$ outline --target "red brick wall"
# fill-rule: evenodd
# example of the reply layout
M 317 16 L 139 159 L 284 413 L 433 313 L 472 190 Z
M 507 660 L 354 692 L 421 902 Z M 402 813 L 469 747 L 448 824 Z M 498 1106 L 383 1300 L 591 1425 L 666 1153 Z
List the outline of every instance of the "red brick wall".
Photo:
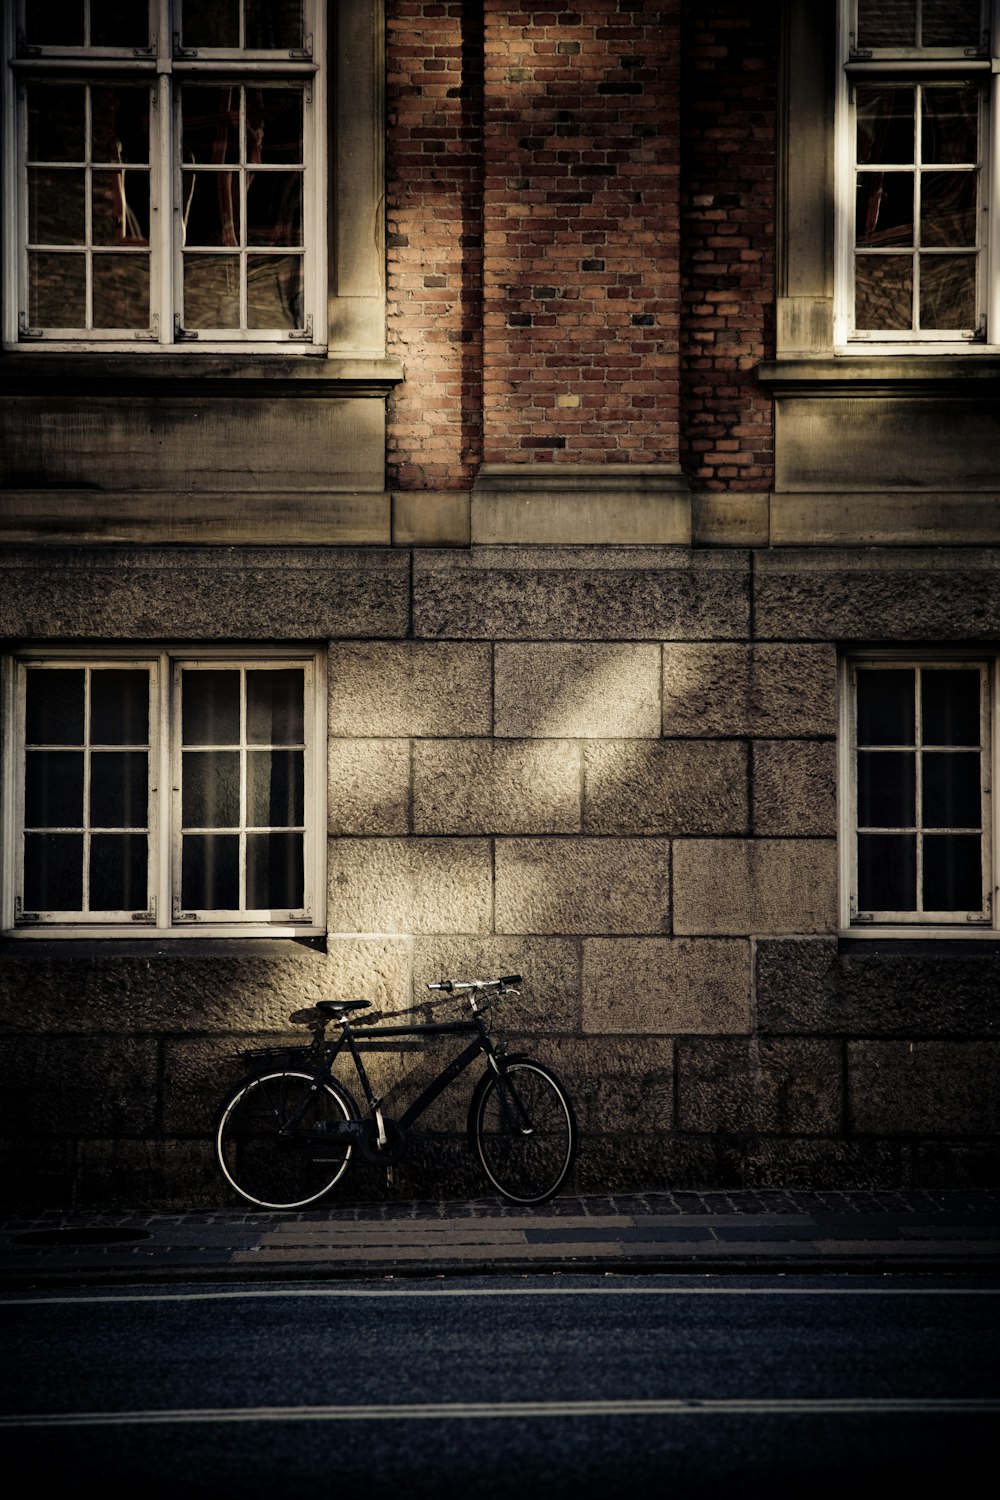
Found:
M 485 46 L 484 457 L 488 463 L 547 460 L 570 463 L 676 460 L 678 443 L 677 353 L 679 284 L 677 257 L 679 28 L 676 3 L 649 5 L 583 0 L 575 6 L 515 7 L 487 0 Z
M 388 435 L 389 483 L 403 489 L 467 489 L 481 458 L 482 378 L 481 236 L 482 128 L 482 16 L 479 6 L 390 0 L 387 6 L 387 206 L 388 350 L 403 360 L 406 379 L 390 404 Z
M 772 349 L 775 112 L 778 0 L 671 0 L 658 4 L 589 0 L 567 8 L 387 0 L 387 189 L 389 345 L 407 371 L 388 413 L 390 483 L 400 489 L 467 489 L 480 462 L 660 462 L 681 459 L 696 489 L 767 489 L 772 478 L 771 400 L 755 383 L 755 366 Z
M 773 354 L 776 82 L 779 9 L 778 0 L 684 0 L 684 69 L 682 87 L 683 159 L 681 232 L 684 305 L 681 336 L 683 401 L 682 461 L 695 489 L 767 490 L 773 469 L 772 400 L 756 384 L 755 369 L 760 359 Z

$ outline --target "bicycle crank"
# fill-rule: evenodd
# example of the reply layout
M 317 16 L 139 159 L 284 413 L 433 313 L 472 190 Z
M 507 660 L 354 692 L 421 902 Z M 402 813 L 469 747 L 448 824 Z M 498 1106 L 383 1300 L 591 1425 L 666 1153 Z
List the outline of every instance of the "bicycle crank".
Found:
M 377 1164 L 389 1166 L 399 1161 L 405 1152 L 407 1141 L 406 1135 L 395 1121 L 385 1118 L 383 1123 L 386 1140 L 384 1147 L 379 1145 L 377 1123 L 372 1120 L 360 1122 L 361 1127 L 358 1137 L 359 1148 L 366 1159 Z

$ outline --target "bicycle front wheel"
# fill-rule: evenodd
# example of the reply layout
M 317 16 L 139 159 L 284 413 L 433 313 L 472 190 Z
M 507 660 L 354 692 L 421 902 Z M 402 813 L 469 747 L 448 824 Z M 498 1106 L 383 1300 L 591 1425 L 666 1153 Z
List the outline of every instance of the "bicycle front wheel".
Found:
M 352 1148 L 349 1136 L 337 1132 L 338 1125 L 358 1115 L 350 1095 L 330 1079 L 317 1085 L 309 1073 L 278 1071 L 257 1075 L 243 1082 L 224 1104 L 216 1130 L 216 1156 L 224 1177 L 241 1196 L 260 1207 L 280 1209 L 302 1208 L 324 1195 L 338 1182 L 348 1166 Z
M 506 1060 L 502 1077 L 488 1073 L 476 1090 L 471 1111 L 471 1132 L 478 1157 L 491 1184 L 509 1201 L 524 1205 L 542 1203 L 553 1197 L 567 1178 L 575 1157 L 577 1133 L 572 1105 L 562 1085 L 550 1071 L 525 1057 Z

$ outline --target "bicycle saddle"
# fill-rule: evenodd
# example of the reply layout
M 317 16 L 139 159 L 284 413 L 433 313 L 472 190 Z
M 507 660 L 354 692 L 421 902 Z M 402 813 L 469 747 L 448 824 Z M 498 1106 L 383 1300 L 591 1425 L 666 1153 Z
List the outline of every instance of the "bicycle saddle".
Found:
M 372 1002 L 366 999 L 351 999 L 347 1000 L 321 1000 L 316 1002 L 315 1009 L 326 1015 L 336 1017 L 351 1009 L 369 1008 Z

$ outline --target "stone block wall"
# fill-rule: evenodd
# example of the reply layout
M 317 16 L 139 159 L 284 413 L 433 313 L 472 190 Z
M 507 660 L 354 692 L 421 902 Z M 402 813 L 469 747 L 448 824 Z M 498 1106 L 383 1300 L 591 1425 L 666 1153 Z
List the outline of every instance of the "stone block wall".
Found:
M 328 642 L 328 937 L 320 941 L 7 941 L 0 956 L 0 1126 L 8 1194 L 52 1202 L 225 1203 L 212 1158 L 210 1129 L 221 1093 L 241 1074 L 240 1049 L 288 1039 L 290 1011 L 324 996 L 365 996 L 386 1011 L 427 1001 L 426 982 L 447 975 L 523 972 L 524 994 L 498 1008 L 498 1024 L 566 1077 L 583 1129 L 576 1188 L 961 1185 L 1000 1177 L 1000 1036 L 997 945 L 845 941 L 837 936 L 836 675 L 837 647 L 853 639 L 987 639 L 997 631 L 993 553 L 699 553 L 673 548 L 501 548 L 414 555 L 313 550 L 294 554 L 172 553 L 77 556 L 56 570 L 43 550 L 5 559 L 0 600 L 11 636 L 34 634 L 40 593 L 71 638 L 96 606 L 110 636 L 166 638 L 181 603 L 199 631 L 245 636 L 248 580 L 257 590 L 260 634 Z M 460 1083 L 433 1106 L 391 1192 L 456 1195 L 483 1192 L 462 1137 L 469 1090 Z M 379 1051 L 371 1063 L 391 1115 L 444 1055 L 440 1046 Z M 344 1191 L 373 1197 L 391 1190 L 375 1170 L 360 1166 Z

